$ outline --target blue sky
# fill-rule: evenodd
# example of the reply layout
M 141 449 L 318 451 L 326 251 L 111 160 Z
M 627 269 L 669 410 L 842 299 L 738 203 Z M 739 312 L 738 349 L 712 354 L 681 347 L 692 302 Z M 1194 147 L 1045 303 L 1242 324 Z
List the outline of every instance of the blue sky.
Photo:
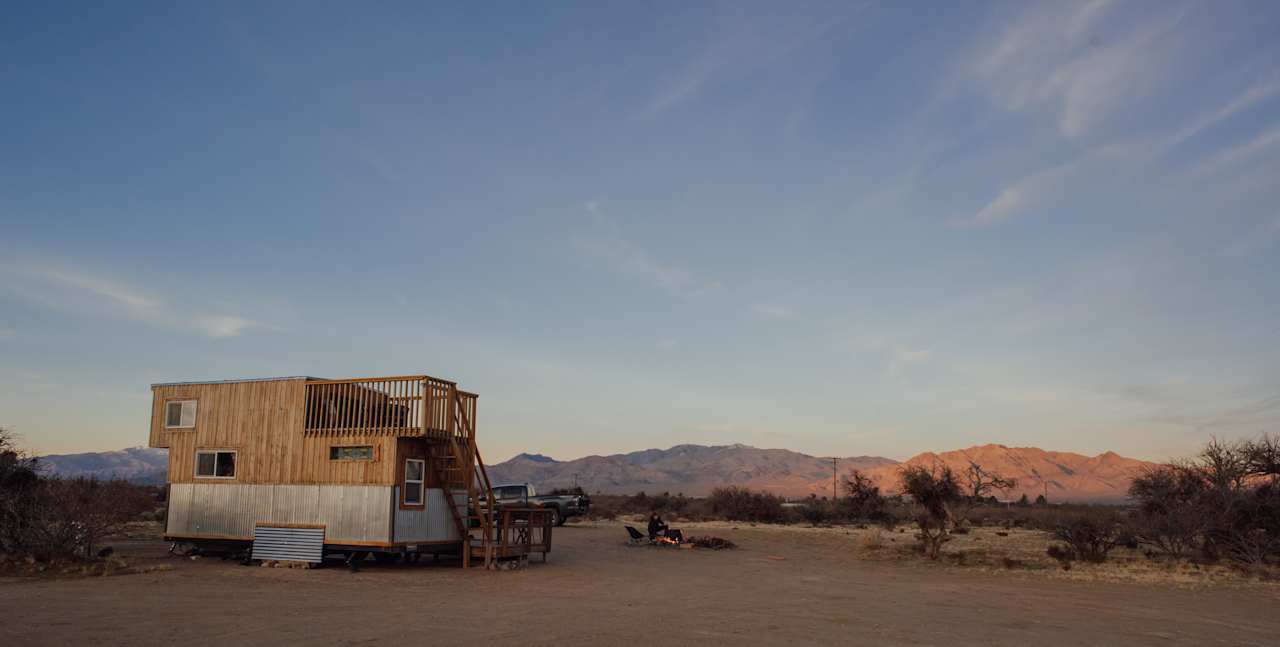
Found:
M 907 456 L 989 442 L 1158 459 L 1191 451 L 1209 436 L 1247 437 L 1280 423 L 1280 6 L 1270 2 L 838 3 L 377 3 L 6 4 L 0 35 L 0 419 L 40 452 L 106 450 L 145 443 L 151 382 L 299 374 L 341 377 L 429 372 L 479 392 L 482 452 L 494 461 L 527 449 L 566 458 L 690 442 L 785 447 L 816 454 Z

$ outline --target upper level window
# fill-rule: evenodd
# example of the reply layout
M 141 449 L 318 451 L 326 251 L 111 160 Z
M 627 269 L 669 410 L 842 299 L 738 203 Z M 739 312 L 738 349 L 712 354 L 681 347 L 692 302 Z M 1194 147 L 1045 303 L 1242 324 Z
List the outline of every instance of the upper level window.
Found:
M 403 497 L 403 503 L 407 505 L 423 505 L 424 476 L 425 472 L 425 461 L 417 459 L 405 459 L 405 473 Z
M 373 460 L 373 446 L 334 446 L 330 448 L 330 460 L 359 460 L 366 461 Z
M 196 400 L 181 400 L 179 401 L 170 401 L 166 402 L 165 418 L 165 428 L 191 428 L 195 426 L 196 410 Z
M 236 451 L 202 450 L 196 452 L 196 463 L 195 476 L 203 478 L 234 478 L 236 466 Z

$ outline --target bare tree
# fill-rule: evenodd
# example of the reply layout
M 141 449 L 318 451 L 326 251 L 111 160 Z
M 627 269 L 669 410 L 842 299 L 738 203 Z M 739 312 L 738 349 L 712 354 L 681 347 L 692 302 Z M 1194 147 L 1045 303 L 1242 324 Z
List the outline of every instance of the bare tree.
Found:
M 844 503 L 850 516 L 855 519 L 862 519 L 870 521 L 883 521 L 887 517 L 886 508 L 886 500 L 872 480 L 860 471 L 854 470 L 845 480 L 846 499 Z
M 1242 449 L 1250 476 L 1268 478 L 1274 483 L 1280 482 L 1280 435 L 1265 434 L 1254 440 L 1245 442 Z
M 17 443 L 17 435 L 10 428 L 0 427 L 0 490 L 6 491 L 21 488 L 34 483 L 37 479 L 39 466 L 38 459 L 29 456 Z
M 995 491 L 1007 491 L 1017 486 L 1017 480 L 1012 478 L 1006 478 L 996 473 L 987 471 L 977 463 L 969 460 L 969 466 L 964 472 L 965 484 L 965 493 L 968 498 L 975 501 L 983 500 Z
M 1213 488 L 1221 491 L 1238 490 L 1244 486 L 1250 472 L 1249 458 L 1244 444 L 1239 442 L 1222 441 L 1214 437 L 1193 460 L 1194 465 Z
M 963 494 L 962 500 L 956 503 L 953 510 L 953 521 L 956 527 L 967 527 L 970 513 L 974 507 L 980 504 L 995 491 L 1005 492 L 1017 486 L 1017 481 L 986 470 L 976 462 L 969 460 L 969 465 L 962 474 Z
M 916 536 L 921 540 L 928 558 L 938 560 L 942 544 L 950 540 L 950 532 L 955 522 L 955 507 L 964 501 L 965 496 L 952 470 L 948 466 L 935 466 L 927 469 L 922 466 L 909 466 L 902 468 L 900 475 L 903 492 L 912 498 L 921 509 L 915 518 L 920 532 Z

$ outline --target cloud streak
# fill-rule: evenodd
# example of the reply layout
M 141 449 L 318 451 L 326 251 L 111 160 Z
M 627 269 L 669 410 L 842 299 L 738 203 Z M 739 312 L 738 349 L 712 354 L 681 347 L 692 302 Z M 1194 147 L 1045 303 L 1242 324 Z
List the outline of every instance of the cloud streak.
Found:
M 973 54 L 964 61 L 953 86 L 976 84 L 992 103 L 1010 112 L 1047 110 L 1054 115 L 1060 134 L 1071 139 L 1082 138 L 1116 112 L 1145 98 L 1152 90 L 1168 79 L 1179 50 L 1176 39 L 1167 38 L 1183 19 L 1186 10 L 1173 11 L 1127 24 L 1111 18 L 1116 5 L 1106 0 L 1083 3 L 1041 3 L 1024 10 L 1013 21 L 1003 26 L 995 38 L 983 33 Z M 1127 25 L 1118 32 L 1112 25 Z
M 848 15 L 824 19 L 792 15 L 740 15 L 724 16 L 708 36 L 703 47 L 659 83 L 647 106 L 647 113 L 660 113 L 694 100 L 709 86 L 719 80 L 744 75 L 782 59 L 813 44 L 848 19 Z
M 961 227 L 982 227 L 995 225 L 1012 220 L 1036 208 L 1045 206 L 1072 193 L 1072 187 L 1088 182 L 1095 182 L 1128 168 L 1135 168 L 1169 153 L 1188 140 L 1275 96 L 1280 95 L 1280 78 L 1274 77 L 1251 84 L 1239 94 L 1216 109 L 1192 119 L 1182 127 L 1148 138 L 1134 138 L 1088 150 L 1073 160 L 1026 176 L 1008 185 L 973 215 L 952 220 L 951 224 Z M 1222 168 L 1264 152 L 1280 143 L 1280 125 L 1261 133 L 1247 141 L 1216 154 L 1196 165 L 1192 170 L 1194 176 L 1207 176 Z
M 770 303 L 754 303 L 750 308 L 753 313 L 763 317 L 777 319 L 793 319 L 796 315 L 794 311 L 784 306 Z
M 694 297 L 721 288 L 718 281 L 706 279 L 681 266 L 660 260 L 641 246 L 622 237 L 616 226 L 609 226 L 607 230 L 593 234 L 577 233 L 570 236 L 570 245 L 579 255 L 590 261 L 610 268 L 614 271 L 645 283 L 674 295 L 684 297 Z
M 1224 168 L 1264 153 L 1280 145 L 1280 125 L 1276 125 L 1263 131 L 1246 141 L 1221 151 L 1196 166 L 1192 171 L 1193 175 L 1203 176 L 1212 174 Z
M 22 284 L 13 286 L 27 297 L 51 307 L 92 316 L 133 321 L 156 327 L 197 334 L 216 339 L 238 336 L 248 329 L 256 327 L 268 328 L 245 317 L 222 313 L 195 312 L 188 313 L 138 287 L 98 276 L 61 267 L 50 267 L 38 265 L 0 267 L 0 272 L 19 280 Z

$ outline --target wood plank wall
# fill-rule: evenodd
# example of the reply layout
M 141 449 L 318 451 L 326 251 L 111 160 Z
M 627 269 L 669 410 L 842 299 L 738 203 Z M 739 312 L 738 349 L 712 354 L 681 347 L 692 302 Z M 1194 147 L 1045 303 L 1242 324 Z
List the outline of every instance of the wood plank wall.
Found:
M 304 437 L 304 379 L 285 380 L 163 386 L 154 387 L 150 447 L 169 447 L 169 481 L 174 483 L 219 482 L 227 479 L 196 479 L 194 473 L 196 449 L 232 449 L 237 451 L 236 483 L 310 484 L 371 484 L 390 485 L 397 482 L 397 439 L 393 436 L 345 436 Z M 165 401 L 188 399 L 197 400 L 196 423 L 194 429 L 164 429 Z M 374 461 L 334 461 L 329 459 L 330 446 L 369 445 L 374 448 Z

